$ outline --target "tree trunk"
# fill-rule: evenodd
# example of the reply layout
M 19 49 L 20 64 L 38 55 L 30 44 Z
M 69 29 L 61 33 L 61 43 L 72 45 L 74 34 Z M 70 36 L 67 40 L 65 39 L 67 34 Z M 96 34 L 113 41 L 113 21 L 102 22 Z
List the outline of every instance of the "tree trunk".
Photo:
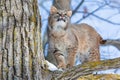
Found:
M 53 5 L 54 6 L 58 9 L 59 9 L 72 10 L 70 9 L 71 1 L 71 0 L 54 0 Z
M 40 66 L 41 64 L 44 59 L 42 52 L 41 40 L 40 31 L 41 28 L 40 17 L 37 4 L 37 0 L 0 0 L 0 80 L 38 80 L 42 80 L 41 72 L 41 68 Z

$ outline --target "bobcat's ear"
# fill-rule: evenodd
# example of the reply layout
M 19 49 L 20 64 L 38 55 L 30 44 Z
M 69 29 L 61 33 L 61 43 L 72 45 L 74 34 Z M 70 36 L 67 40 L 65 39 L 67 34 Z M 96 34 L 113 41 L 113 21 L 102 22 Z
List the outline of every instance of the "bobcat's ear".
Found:
M 67 11 L 67 14 L 70 18 L 72 14 L 72 11 Z
M 52 14 L 57 12 L 57 8 L 54 6 L 52 6 L 50 10 L 50 14 Z

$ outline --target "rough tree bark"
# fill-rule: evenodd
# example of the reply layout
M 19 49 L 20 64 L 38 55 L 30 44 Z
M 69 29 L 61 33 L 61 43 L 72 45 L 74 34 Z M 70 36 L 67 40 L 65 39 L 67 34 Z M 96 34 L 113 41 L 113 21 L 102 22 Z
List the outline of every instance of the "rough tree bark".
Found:
M 41 68 L 40 66 L 42 62 L 40 62 L 44 59 L 42 53 L 41 41 L 40 32 L 41 27 L 39 11 L 38 12 L 37 0 L 0 0 L 0 80 L 42 80 L 41 72 Z

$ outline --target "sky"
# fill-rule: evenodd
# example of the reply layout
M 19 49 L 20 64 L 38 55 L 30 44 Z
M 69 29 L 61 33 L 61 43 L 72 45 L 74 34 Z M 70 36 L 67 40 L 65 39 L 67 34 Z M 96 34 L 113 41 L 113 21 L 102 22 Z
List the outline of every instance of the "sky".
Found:
M 90 16 L 80 21 L 79 24 L 82 23 L 86 23 L 90 25 L 101 35 L 103 39 L 120 39 L 120 25 L 110 24 L 112 23 L 107 22 L 103 20 L 101 20 L 97 17 L 106 18 L 105 19 L 114 23 L 118 23 L 120 24 L 120 5 L 119 7 L 118 3 L 120 3 L 120 1 L 118 0 L 110 0 L 114 2 L 117 1 L 118 1 L 116 5 L 115 3 L 110 3 L 109 0 L 105 0 L 110 4 L 103 7 L 94 13 L 94 15 L 90 15 Z M 47 19 L 49 15 L 48 13 L 49 13 L 50 8 L 52 4 L 52 0 L 40 0 L 39 3 L 40 14 L 42 17 L 42 37 L 44 37 L 45 30 L 47 26 Z M 117 58 L 118 57 L 120 57 L 120 52 L 116 47 L 112 46 L 100 46 L 100 48 L 101 60 Z M 82 12 L 85 6 L 86 8 L 87 6 L 88 13 L 90 13 L 95 10 L 100 6 L 103 6 L 105 4 L 104 0 L 85 0 L 84 4 L 80 7 L 78 11 Z M 83 13 L 77 13 L 71 17 L 71 23 L 74 23 L 81 19 L 83 17 Z M 72 0 L 71 9 L 74 10 L 75 8 L 81 0 Z M 105 73 L 107 72 L 110 73 L 115 73 L 120 74 L 120 69 L 118 70 L 107 70 Z M 98 17 L 93 16 L 95 15 L 99 16 Z M 114 8 L 117 7 L 119 8 L 119 9 Z M 100 73 L 104 73 L 105 72 L 102 72 Z

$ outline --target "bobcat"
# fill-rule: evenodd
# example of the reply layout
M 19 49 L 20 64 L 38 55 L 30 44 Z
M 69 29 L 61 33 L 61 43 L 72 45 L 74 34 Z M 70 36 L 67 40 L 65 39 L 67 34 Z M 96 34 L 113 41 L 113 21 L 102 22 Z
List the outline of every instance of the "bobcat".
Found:
M 52 6 L 50 12 L 49 20 L 48 23 L 49 23 L 48 30 L 48 39 L 49 47 L 48 52 L 53 54 L 54 55 L 56 60 L 57 60 L 58 68 L 63 68 L 70 67 L 74 66 L 76 58 L 76 57 L 80 57 L 79 58 L 82 63 L 90 61 L 99 61 L 100 59 L 99 46 L 101 42 L 102 44 L 102 39 L 100 35 L 90 26 L 84 23 L 80 24 L 71 24 L 70 22 L 70 18 L 72 14 L 72 11 L 62 10 L 60 10 Z

